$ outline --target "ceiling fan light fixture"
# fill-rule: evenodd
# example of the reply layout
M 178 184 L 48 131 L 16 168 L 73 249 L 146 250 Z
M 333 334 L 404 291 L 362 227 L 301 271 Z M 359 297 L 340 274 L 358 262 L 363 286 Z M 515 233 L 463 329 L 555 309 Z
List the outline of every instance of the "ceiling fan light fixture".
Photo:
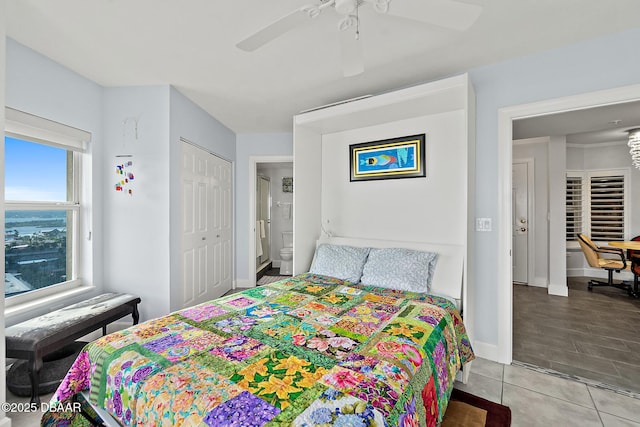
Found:
M 640 169 L 640 128 L 636 128 L 628 130 L 629 137 L 628 141 L 628 145 L 630 148 L 630 153 L 632 160 L 633 165 L 638 169 Z

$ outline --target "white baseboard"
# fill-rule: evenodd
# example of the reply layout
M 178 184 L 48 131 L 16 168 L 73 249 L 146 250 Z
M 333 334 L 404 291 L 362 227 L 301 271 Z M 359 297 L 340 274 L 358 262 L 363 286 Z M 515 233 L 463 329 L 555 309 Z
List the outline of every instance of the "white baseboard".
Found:
M 534 280 L 533 286 L 542 287 L 548 287 L 549 285 L 548 279 L 545 277 L 535 277 Z
M 235 280 L 233 285 L 233 289 L 242 288 L 251 288 L 256 286 L 254 285 L 252 285 L 250 281 L 247 279 L 237 279 L 239 280 Z
M 474 341 L 472 344 L 473 351 L 476 356 L 485 359 L 493 361 L 498 361 L 498 349 L 497 345 L 486 343 L 479 341 Z
M 581 277 L 585 276 L 585 269 L 581 268 L 567 268 L 566 273 L 567 277 Z
M 568 295 L 568 288 L 566 284 L 550 284 L 548 288 L 548 294 L 558 296 L 563 296 L 567 297 Z
M 0 427 L 11 427 L 12 423 L 10 418 L 5 416 L 5 417 L 0 419 Z
M 571 268 L 567 270 L 567 277 L 592 277 L 600 279 L 607 279 L 608 275 L 607 271 L 603 269 L 587 268 Z M 628 271 L 621 271 L 620 273 L 614 272 L 613 276 L 614 280 L 618 280 L 633 281 L 633 274 Z
M 537 287 L 546 288 L 549 286 L 545 283 L 546 284 L 542 284 L 538 282 L 531 282 L 526 284 L 529 286 Z

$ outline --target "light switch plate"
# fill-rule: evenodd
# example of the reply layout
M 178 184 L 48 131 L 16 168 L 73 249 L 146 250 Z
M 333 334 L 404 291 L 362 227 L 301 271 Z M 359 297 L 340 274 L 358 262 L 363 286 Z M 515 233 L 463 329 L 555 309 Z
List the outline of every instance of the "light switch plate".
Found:
M 476 218 L 476 231 L 491 231 L 492 229 L 492 219 L 490 218 Z

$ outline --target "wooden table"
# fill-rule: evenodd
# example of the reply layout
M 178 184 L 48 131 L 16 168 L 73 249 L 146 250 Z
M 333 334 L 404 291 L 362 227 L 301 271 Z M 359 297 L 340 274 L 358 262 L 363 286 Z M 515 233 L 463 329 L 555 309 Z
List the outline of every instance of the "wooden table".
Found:
M 640 251 L 640 241 L 612 241 L 607 243 L 610 246 L 626 249 L 636 250 Z
M 640 251 L 640 241 L 612 241 L 607 243 L 608 245 L 619 248 L 630 250 Z M 636 298 L 640 298 L 639 286 L 639 282 L 638 275 L 634 274 L 633 289 L 631 295 Z
M 29 373 L 31 384 L 31 403 L 39 403 L 39 374 L 43 364 L 43 357 L 70 344 L 78 338 L 101 328 L 106 335 L 106 325 L 128 315 L 132 315 L 133 324 L 138 324 L 139 316 L 137 306 L 141 300 L 136 295 L 107 293 L 73 305 L 63 308 L 7 328 L 5 332 L 6 346 L 6 356 L 14 358 L 29 360 Z

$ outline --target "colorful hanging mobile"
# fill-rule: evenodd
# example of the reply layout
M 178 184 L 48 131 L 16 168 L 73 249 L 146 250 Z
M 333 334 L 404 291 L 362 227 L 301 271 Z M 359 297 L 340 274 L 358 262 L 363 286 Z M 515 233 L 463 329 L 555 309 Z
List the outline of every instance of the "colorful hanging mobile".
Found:
M 131 188 L 124 188 L 126 187 L 130 187 L 131 182 L 135 178 L 133 173 L 131 172 L 133 165 L 133 161 L 128 161 L 121 164 L 116 165 L 115 172 L 121 178 L 115 185 L 115 191 L 120 192 L 127 193 L 130 195 L 134 194 Z

